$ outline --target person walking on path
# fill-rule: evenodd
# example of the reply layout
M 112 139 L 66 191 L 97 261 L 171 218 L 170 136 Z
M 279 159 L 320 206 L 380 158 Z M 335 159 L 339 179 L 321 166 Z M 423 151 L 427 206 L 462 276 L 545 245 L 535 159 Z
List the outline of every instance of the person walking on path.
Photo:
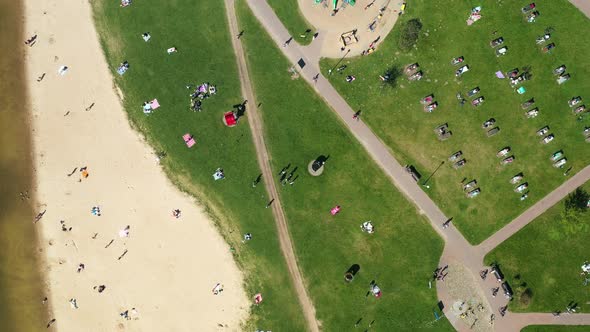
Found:
M 290 37 L 290 38 L 286 40 L 283 46 L 284 47 L 288 46 L 292 40 L 293 38 L 294 37 Z
M 243 35 L 244 33 L 244 30 L 241 30 L 237 36 L 238 41 Z
M 317 82 L 319 78 L 319 74 L 320 73 L 316 74 L 313 78 L 314 83 L 318 83 Z
M 442 224 L 443 229 L 444 229 L 448 228 L 452 220 L 452 218 L 446 221 Z
M 265 208 L 269 208 L 272 204 L 274 201 L 274 199 L 271 199 L 267 204 Z
M 360 109 L 359 111 L 358 111 L 353 115 L 353 119 L 358 121 L 360 117 L 361 111 Z

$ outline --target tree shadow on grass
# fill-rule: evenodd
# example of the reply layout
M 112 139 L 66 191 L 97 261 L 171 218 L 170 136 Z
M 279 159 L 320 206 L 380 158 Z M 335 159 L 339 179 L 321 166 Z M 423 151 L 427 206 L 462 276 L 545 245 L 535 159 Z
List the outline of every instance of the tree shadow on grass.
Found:
M 399 79 L 402 75 L 403 71 L 401 67 L 397 65 L 393 65 L 386 69 L 386 70 L 380 77 L 382 84 L 381 82 L 383 88 L 394 88 L 398 86 L 398 83 Z

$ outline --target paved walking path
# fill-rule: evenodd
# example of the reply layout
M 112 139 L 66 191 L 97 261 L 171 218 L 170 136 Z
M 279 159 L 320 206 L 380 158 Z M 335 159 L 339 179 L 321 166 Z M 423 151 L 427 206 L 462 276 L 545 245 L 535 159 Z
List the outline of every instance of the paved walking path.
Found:
M 509 224 L 505 226 L 476 247 L 475 248 L 482 257 L 488 253 L 496 247 L 528 224 L 547 210 L 565 197 L 574 190 L 590 180 L 590 166 L 587 166 L 549 194 L 535 204 L 515 219 Z
M 310 83 L 327 103 L 340 117 L 344 123 L 367 150 L 369 154 L 386 173 L 398 188 L 411 200 L 415 202 L 421 213 L 427 216 L 441 236 L 448 241 L 460 246 L 470 246 L 463 237 L 452 225 L 443 231 L 442 224 L 448 219 L 430 198 L 421 190 L 419 186 L 391 154 L 387 146 L 361 121 L 357 121 L 352 118 L 355 112 L 324 77 L 320 74 L 318 81 L 314 84 L 313 77 L 319 73 L 318 65 L 319 59 L 314 53 L 313 58 L 309 58 L 306 50 L 292 41 L 287 47 L 282 47 L 290 37 L 289 33 L 272 10 L 265 0 L 246 0 L 256 16 L 273 39 L 292 63 L 296 64 L 301 59 L 306 63 L 302 69 L 297 65 L 300 76 Z
M 257 154 L 257 159 L 263 175 L 263 181 L 268 195 L 274 200 L 271 206 L 277 227 L 281 250 L 286 260 L 290 275 L 293 281 L 298 299 L 301 305 L 310 332 L 319 332 L 319 325 L 315 317 L 315 309 L 311 300 L 308 295 L 299 269 L 297 263 L 284 212 L 282 208 L 280 197 L 276 188 L 272 170 L 270 165 L 268 151 L 264 140 L 262 122 L 256 108 L 257 103 L 254 97 L 243 48 L 237 37 L 239 30 L 237 22 L 234 0 L 225 0 L 225 4 L 227 16 L 232 37 L 232 43 L 236 56 L 240 79 L 242 94 L 248 101 L 246 109 L 248 120 L 251 130 Z
M 586 181 L 590 180 L 590 167 L 585 168 L 514 221 L 481 245 L 475 247 L 469 244 L 462 235 L 451 223 L 449 228 L 443 229 L 442 224 L 449 219 L 411 177 L 392 155 L 389 149 L 363 122 L 351 119 L 355 112 L 339 94 L 319 70 L 320 48 L 317 44 L 322 41 L 321 37 L 304 48 L 295 42 L 285 46 L 285 42 L 291 37 L 266 0 L 246 0 L 254 14 L 287 58 L 296 66 L 300 76 L 308 82 L 341 119 L 394 184 L 409 200 L 415 204 L 419 212 L 427 217 L 433 227 L 445 241 L 445 247 L 441 260 L 441 266 L 451 263 L 462 264 L 473 274 L 487 302 L 494 310 L 506 304 L 507 300 L 501 296 L 492 297 L 489 289 L 497 286 L 492 277 L 482 281 L 478 272 L 484 268 L 483 259 L 485 253 L 512 235 L 570 192 Z M 537 313 L 525 314 L 507 313 L 505 317 L 496 319 L 494 326 L 489 328 L 498 331 L 519 331 L 522 327 L 533 324 L 575 324 L 590 325 L 590 314 L 575 314 L 556 318 L 550 314 Z M 436 283 L 439 298 L 446 306 L 444 311 L 447 316 L 453 300 L 443 283 Z M 457 330 L 461 331 L 470 329 L 466 325 L 449 317 L 450 321 Z M 303 60 L 304 66 L 298 65 Z M 571 0 L 573 4 L 578 1 Z
M 590 1 L 586 0 L 569 0 L 570 2 L 571 3 L 581 11 L 589 18 L 590 18 Z

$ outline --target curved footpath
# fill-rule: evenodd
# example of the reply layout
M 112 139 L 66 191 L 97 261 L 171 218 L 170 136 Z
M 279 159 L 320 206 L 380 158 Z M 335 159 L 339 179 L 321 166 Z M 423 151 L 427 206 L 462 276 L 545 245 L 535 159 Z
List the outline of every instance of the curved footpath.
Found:
M 139 135 L 131 127 L 114 88 L 112 77 L 100 46 L 88 1 L 26 0 L 26 36 L 39 35 L 33 47 L 26 47 L 25 59 L 28 69 L 28 86 L 32 100 L 33 134 L 37 187 L 33 188 L 40 203 L 37 212 L 47 211 L 35 225 L 41 234 L 39 246 L 45 262 L 42 268 L 49 294 L 38 294 L 38 301 L 48 298 L 45 305 L 51 307 L 54 321 L 44 322 L 38 331 L 196 331 L 218 331 L 220 323 L 228 331 L 238 331 L 243 320 L 247 318 L 249 302 L 244 290 L 242 277 L 225 242 L 211 221 L 193 199 L 177 190 L 162 171 L 153 152 Z M 210 290 L 219 282 L 225 286 L 223 292 L 215 297 Z M 183 215 L 178 219 L 171 217 L 172 209 L 180 209 Z M 100 206 L 101 216 L 91 215 L 91 208 Z M 58 70 L 62 65 L 69 66 L 65 75 L 59 75 Z M 89 176 L 85 179 L 79 169 L 88 166 Z M 129 236 L 125 238 L 125 226 L 129 226 Z M 119 316 L 127 310 L 129 319 Z
M 494 285 L 491 277 L 482 282 L 478 272 L 483 269 L 483 257 L 487 252 L 519 230 L 555 203 L 577 188 L 580 184 L 590 180 L 590 166 L 583 169 L 557 189 L 517 218 L 516 223 L 507 225 L 498 235 L 493 236 L 482 246 L 475 247 L 469 244 L 456 228 L 452 224 L 444 230 L 441 224 L 448 219 L 431 199 L 422 190 L 395 159 L 385 144 L 362 122 L 353 121 L 352 116 L 355 112 L 338 93 L 320 72 L 319 67 L 322 39 L 322 35 L 308 46 L 303 47 L 294 42 L 285 47 L 280 47 L 285 56 L 296 66 L 300 74 L 317 92 L 339 116 L 343 122 L 366 149 L 370 155 L 385 172 L 394 184 L 430 221 L 432 226 L 445 241 L 445 249 L 441 258 L 441 266 L 450 263 L 456 263 L 465 266 L 474 276 L 478 287 L 485 296 L 488 303 L 496 310 L 507 302 L 498 297 L 493 298 L 488 290 Z M 507 313 L 505 317 L 496 319 L 494 326 L 490 325 L 489 330 L 504 331 L 518 331 L 524 326 L 536 324 L 590 325 L 590 314 L 578 314 L 556 317 L 549 313 L 539 313 L 521 314 Z M 283 45 L 291 36 L 265 0 L 247 0 L 252 11 L 278 46 Z M 455 328 L 462 331 L 470 328 L 452 316 L 449 306 L 454 302 L 444 283 L 437 283 L 438 296 L 445 304 L 445 313 Z M 302 67 L 298 64 L 301 59 L 306 64 Z M 318 74 L 317 83 L 312 79 Z

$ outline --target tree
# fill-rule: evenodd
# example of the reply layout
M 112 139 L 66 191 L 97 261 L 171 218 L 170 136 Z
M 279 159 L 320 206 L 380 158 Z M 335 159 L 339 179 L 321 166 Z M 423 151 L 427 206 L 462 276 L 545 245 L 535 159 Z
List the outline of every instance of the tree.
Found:
M 519 300 L 521 306 L 524 307 L 528 307 L 532 299 L 532 290 L 529 288 L 525 288 L 520 295 Z
M 382 81 L 383 86 L 388 87 L 394 87 L 397 85 L 397 81 L 403 72 L 402 69 L 396 66 L 391 66 L 386 70 L 382 76 L 380 76 Z
M 568 196 L 565 201 L 565 210 L 574 210 L 578 212 L 586 211 L 588 207 L 587 206 L 590 199 L 590 194 L 583 189 L 577 188 L 574 192 L 569 195 Z
M 422 27 L 422 24 L 418 18 L 411 19 L 404 24 L 399 41 L 399 48 L 405 51 L 409 51 L 416 43 L 419 37 L 419 34 Z

